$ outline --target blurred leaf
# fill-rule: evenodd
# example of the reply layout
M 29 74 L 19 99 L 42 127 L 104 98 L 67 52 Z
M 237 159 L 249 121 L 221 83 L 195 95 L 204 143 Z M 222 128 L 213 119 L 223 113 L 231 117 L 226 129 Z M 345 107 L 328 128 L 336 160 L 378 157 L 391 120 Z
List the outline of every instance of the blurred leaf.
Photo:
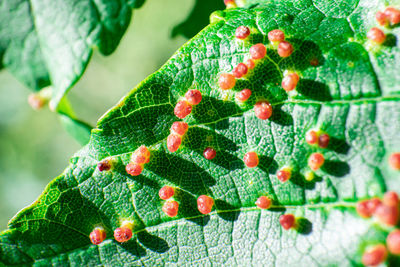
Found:
M 98 48 L 100 52 L 106 55 L 110 54 L 115 50 L 131 19 L 132 8 L 139 8 L 145 0 L 125 0 L 119 1 L 105 0 L 4 0 L 0 2 L 0 53 L 1 65 L 6 68 L 27 86 L 36 91 L 51 84 L 53 85 L 53 105 L 56 106 L 69 88 L 81 77 L 88 63 L 94 47 Z
M 92 129 L 92 127 L 86 123 L 81 121 L 77 119 L 72 118 L 63 114 L 59 114 L 61 122 L 66 131 L 81 145 L 86 145 L 89 141 L 90 137 L 90 133 Z
M 77 118 L 75 113 L 69 101 L 65 95 L 61 100 L 58 107 L 58 114 L 62 125 L 68 134 L 72 137 L 81 145 L 85 145 L 89 142 L 90 136 L 91 131 L 93 127 Z
M 179 24 L 174 27 L 171 33 L 171 36 L 174 37 L 178 35 L 181 35 L 187 38 L 191 38 L 207 25 L 209 22 L 209 17 L 212 12 L 216 10 L 221 10 L 225 8 L 223 0 L 196 0 L 195 5 L 186 20 Z
M 375 25 L 374 13 L 384 8 L 384 1 L 361 0 L 356 2 L 323 0 L 311 2 L 307 0 L 287 1 L 267 1 L 248 9 L 231 9 L 214 13 L 213 23 L 182 47 L 163 67 L 140 84 L 115 107 L 103 116 L 92 133 L 90 142 L 71 159 L 71 163 L 64 173 L 51 182 L 37 201 L 14 217 L 7 230 L 0 235 L 0 263 L 18 265 L 79 265 L 86 266 L 145 265 L 308 266 L 360 266 L 362 254 L 369 245 L 385 242 L 386 236 L 394 227 L 386 227 L 373 218 L 364 220 L 354 211 L 358 200 L 381 195 L 388 190 L 400 191 L 400 173 L 390 168 L 388 158 L 393 152 L 400 151 L 400 96 L 399 45 L 373 46 L 365 37 L 368 30 Z M 222 91 L 218 85 L 219 74 L 231 71 L 239 63 L 249 59 L 249 48 L 256 43 L 267 43 L 266 33 L 275 28 L 282 29 L 296 50 L 289 58 L 281 59 L 269 43 L 267 56 L 230 90 Z M 180 149 L 173 154 L 167 150 L 166 141 L 172 123 L 177 120 L 173 111 L 175 105 L 190 88 L 201 90 L 203 99 L 184 120 L 190 125 Z M 146 145 L 151 151 L 150 161 L 139 176 L 133 177 L 124 171 L 132 154 L 140 145 Z M 179 214 L 172 219 L 162 212 L 163 201 L 158 198 L 158 190 L 165 185 L 175 186 L 175 200 L 179 202 Z M 329 134 L 332 140 L 326 150 L 305 143 L 305 133 L 311 129 L 319 129 Z M 134 239 L 122 244 L 113 240 L 113 232 L 125 220 L 133 221 Z M 296 91 L 287 94 L 280 86 L 285 70 L 295 70 L 302 77 Z M 304 175 L 311 170 L 307 165 L 308 156 L 314 152 L 321 152 L 326 159 L 322 168 L 317 170 L 313 181 L 306 181 Z M 253 106 L 262 98 L 272 103 L 273 113 L 270 119 L 263 121 L 255 117 Z M 196 198 L 204 193 L 215 200 L 214 210 L 208 215 L 201 215 L 197 209 Z M 299 229 L 283 231 L 278 218 L 283 213 L 294 213 L 298 219 Z M 89 233 L 99 224 L 106 229 L 107 238 L 100 246 L 91 245 Z M 260 159 L 259 165 L 253 169 L 245 167 L 242 158 L 249 151 L 256 151 Z M 253 203 L 262 195 L 270 196 L 274 204 L 270 210 L 259 210 Z M 284 166 L 292 166 L 292 178 L 284 184 L 277 179 L 276 171 Z M 246 41 L 237 40 L 234 35 L 236 27 L 247 25 L 252 33 Z M 235 100 L 235 93 L 249 87 L 254 94 L 244 104 Z M 113 170 L 100 172 L 97 167 L 98 162 L 106 158 L 113 161 Z M 216 158 L 210 161 L 202 156 L 203 150 L 211 145 L 217 152 Z M 390 255 L 387 265 L 398 266 L 400 257 Z M 396 38 L 400 36 L 399 27 L 386 30 Z

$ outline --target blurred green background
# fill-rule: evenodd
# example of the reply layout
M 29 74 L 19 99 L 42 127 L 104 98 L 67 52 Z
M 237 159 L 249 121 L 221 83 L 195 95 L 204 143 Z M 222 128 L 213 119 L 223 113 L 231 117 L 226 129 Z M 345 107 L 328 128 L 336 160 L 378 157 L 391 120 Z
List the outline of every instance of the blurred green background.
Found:
M 27 97 L 31 92 L 5 70 L 1 70 L 0 75 L 0 226 L 0 230 L 5 229 L 9 219 L 21 209 L 34 201 L 43 190 L 48 182 L 58 175 L 67 167 L 69 158 L 81 147 L 63 129 L 56 116 L 46 108 L 35 112 L 27 103 Z M 72 89 L 68 96 L 78 116 L 92 125 L 96 124 L 97 119 L 142 80 L 155 71 L 187 40 L 183 36 L 170 37 L 174 27 L 186 19 L 195 5 L 195 0 L 175 0 L 161 1 L 147 0 L 143 7 L 134 12 L 132 22 L 116 51 L 110 57 L 105 57 L 95 51 L 88 68 L 81 79 Z M 203 0 L 198 0 L 198 5 Z

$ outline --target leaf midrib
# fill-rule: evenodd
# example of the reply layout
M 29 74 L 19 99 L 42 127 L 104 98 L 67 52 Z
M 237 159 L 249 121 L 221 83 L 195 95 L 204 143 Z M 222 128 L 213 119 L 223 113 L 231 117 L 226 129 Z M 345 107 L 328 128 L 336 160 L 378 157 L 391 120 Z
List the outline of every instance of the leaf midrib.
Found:
M 193 220 L 207 217 L 208 216 L 215 216 L 219 214 L 224 214 L 242 212 L 252 212 L 256 211 L 263 212 L 262 210 L 255 206 L 251 207 L 243 207 L 235 209 L 225 210 L 215 210 L 206 215 L 202 214 L 199 214 L 195 216 L 187 217 L 182 217 L 175 220 L 171 220 L 162 222 L 158 224 L 147 226 L 133 232 L 134 235 L 147 231 L 161 227 L 168 227 L 169 224 L 174 224 L 178 223 L 182 221 Z M 356 207 L 356 202 L 348 201 L 343 201 L 339 202 L 319 203 L 314 204 L 284 205 L 272 205 L 270 209 L 264 211 L 265 212 L 272 212 L 281 209 L 287 209 L 300 207 L 306 209 L 314 209 L 335 208 L 347 208 L 352 209 Z M 43 220 L 63 226 L 75 231 L 84 237 L 88 239 L 88 235 L 79 231 L 79 230 L 69 226 L 56 221 L 50 220 L 46 218 L 39 219 L 34 219 L 22 220 L 16 224 L 34 221 L 39 221 Z M 92 243 L 69 250 L 65 250 L 64 252 L 54 255 L 56 256 L 62 254 L 69 253 L 89 246 L 93 246 Z M 40 258 L 35 259 L 30 256 L 26 254 L 30 259 L 34 262 L 41 260 L 53 258 L 55 256 L 51 256 Z M 104 245 L 107 245 L 107 240 L 112 240 L 108 242 L 115 242 L 112 238 L 108 238 L 104 241 Z M 12 245 L 18 247 L 18 245 L 5 243 L 8 245 Z M 18 230 L 16 229 L 9 229 L 12 230 Z

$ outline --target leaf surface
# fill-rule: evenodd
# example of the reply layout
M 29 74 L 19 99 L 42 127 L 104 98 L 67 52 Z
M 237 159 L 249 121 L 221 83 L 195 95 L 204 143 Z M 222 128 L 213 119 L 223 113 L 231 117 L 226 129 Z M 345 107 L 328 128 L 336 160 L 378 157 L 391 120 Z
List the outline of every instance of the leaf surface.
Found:
M 400 191 L 399 172 L 389 168 L 388 157 L 400 149 L 400 118 L 399 43 L 373 47 L 366 38 L 367 30 L 376 25 L 374 14 L 385 7 L 384 1 L 359 0 L 353 4 L 347 1 L 264 1 L 248 7 L 215 12 L 212 17 L 212 23 L 181 48 L 163 67 L 140 84 L 116 106 L 101 118 L 88 144 L 71 159 L 70 166 L 50 184 L 36 202 L 15 216 L 0 237 L 0 260 L 5 264 L 50 265 L 199 265 L 333 266 L 360 266 L 362 253 L 370 245 L 383 242 L 391 229 L 372 219 L 363 219 L 356 213 L 355 206 L 359 200 L 381 195 L 388 190 Z M 178 120 L 173 113 L 175 105 L 189 89 L 201 90 L 203 99 L 184 120 L 190 125 L 180 150 L 174 153 L 167 151 L 166 140 L 172 123 Z M 233 90 L 221 91 L 218 85 L 219 74 L 231 71 L 239 63 L 249 59 L 249 48 L 260 41 L 268 46 L 267 56 L 244 78 L 237 80 Z M 296 50 L 289 58 L 281 59 L 268 43 L 267 32 L 277 28 L 282 29 Z M 146 145 L 151 151 L 150 161 L 139 176 L 133 178 L 124 171 L 132 154 L 140 145 Z M 178 217 L 169 218 L 162 211 L 163 202 L 158 196 L 158 190 L 166 184 L 176 188 L 175 200 L 179 202 Z M 305 133 L 311 129 L 319 129 L 329 134 L 332 140 L 326 150 L 305 143 Z M 322 152 L 326 160 L 313 181 L 306 181 L 304 176 L 310 171 L 306 161 L 312 152 Z M 133 221 L 135 237 L 122 245 L 113 239 L 113 232 L 125 220 Z M 295 70 L 302 76 L 296 92 L 286 93 L 280 86 L 285 70 Z M 253 106 L 260 98 L 270 101 L 273 107 L 273 116 L 264 122 L 254 116 Z M 196 202 L 198 195 L 210 195 L 215 201 L 214 210 L 208 215 L 199 214 Z M 279 223 L 279 215 L 292 212 L 298 218 L 299 230 L 284 231 Z M 93 228 L 100 225 L 106 229 L 108 239 L 98 246 L 92 245 L 88 237 Z M 242 158 L 247 151 L 257 151 L 261 163 L 255 168 L 246 168 Z M 284 184 L 277 179 L 276 173 L 282 166 L 292 166 L 294 176 Z M 252 33 L 247 41 L 235 40 L 235 29 L 242 24 L 250 27 Z M 273 199 L 273 208 L 260 211 L 254 203 L 263 194 Z M 244 104 L 235 100 L 235 93 L 244 88 L 250 88 L 254 94 Z M 108 157 L 114 158 L 114 169 L 100 173 L 96 163 Z M 217 157 L 209 162 L 202 155 L 203 151 L 209 145 L 217 151 Z M 397 257 L 391 255 L 386 264 L 393 267 L 400 263 Z M 400 37 L 399 28 L 385 29 L 396 38 Z M 316 59 L 319 66 L 311 65 Z
M 139 8 L 145 0 L 123 0 L 119 1 L 99 0 L 5 0 L 0 2 L 0 66 L 5 67 L 22 82 L 31 89 L 37 91 L 51 84 L 54 88 L 52 100 L 56 106 L 66 92 L 82 75 L 88 63 L 95 46 L 105 55 L 111 54 L 116 48 L 131 19 L 132 8 Z

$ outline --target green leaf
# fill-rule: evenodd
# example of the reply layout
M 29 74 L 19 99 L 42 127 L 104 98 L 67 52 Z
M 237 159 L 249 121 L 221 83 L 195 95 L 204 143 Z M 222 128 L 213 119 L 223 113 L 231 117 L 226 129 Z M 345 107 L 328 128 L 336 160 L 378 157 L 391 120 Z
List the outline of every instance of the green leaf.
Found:
M 52 100 L 56 106 L 64 95 L 82 75 L 92 54 L 93 48 L 96 47 L 105 55 L 111 54 L 116 48 L 130 21 L 133 8 L 139 8 L 145 0 L 125 0 L 121 1 L 103 0 L 21 0 L 5 0 L 0 2 L 0 66 L 5 67 L 27 86 L 36 91 L 51 84 L 54 88 Z
M 393 227 L 385 226 L 375 219 L 363 219 L 356 213 L 355 206 L 359 200 L 381 195 L 388 190 L 400 191 L 400 173 L 390 168 L 388 158 L 393 152 L 400 151 L 400 69 L 399 44 L 371 45 L 366 38 L 367 31 L 376 25 L 374 14 L 385 7 L 385 1 L 361 0 L 357 2 L 318 0 L 276 1 L 213 13 L 212 23 L 186 44 L 158 71 L 141 83 L 115 107 L 103 116 L 92 133 L 90 142 L 71 159 L 70 166 L 48 186 L 36 202 L 19 213 L 10 221 L 9 228 L 0 235 L 0 262 L 11 265 L 179 265 L 194 265 L 341 266 L 360 266 L 362 254 L 369 245 L 383 242 Z M 218 85 L 218 77 L 249 58 L 249 47 L 258 42 L 268 43 L 266 33 L 277 28 L 282 29 L 296 50 L 288 59 L 281 59 L 272 47 L 268 45 L 268 53 L 245 78 L 238 79 L 233 90 L 221 91 Z M 189 89 L 199 89 L 204 97 L 185 120 L 189 125 L 189 130 L 179 150 L 173 154 L 167 150 L 166 141 L 172 122 L 177 121 L 173 111 L 175 105 Z M 139 176 L 133 177 L 124 171 L 132 154 L 140 145 L 146 145 L 151 151 L 150 161 Z M 158 190 L 165 185 L 175 186 L 176 190 L 175 200 L 179 202 L 178 217 L 169 218 L 162 211 L 163 201 L 158 198 Z M 319 129 L 329 134 L 332 140 L 325 150 L 305 143 L 305 133 L 311 129 Z M 313 181 L 306 181 L 304 175 L 308 172 L 307 159 L 312 152 L 321 152 L 326 160 Z M 133 221 L 134 239 L 121 244 L 113 240 L 113 232 L 125 220 Z M 297 71 L 302 76 L 295 92 L 288 94 L 279 86 L 286 69 Z M 255 117 L 253 107 L 258 99 L 267 99 L 273 106 L 273 116 L 265 122 Z M 208 215 L 201 215 L 197 209 L 196 198 L 204 193 L 215 200 L 214 210 Z M 283 231 L 278 219 L 284 213 L 295 213 L 300 225 L 298 230 Z M 98 246 L 90 244 L 89 233 L 97 226 L 104 226 L 108 238 Z M 257 151 L 261 163 L 255 168 L 246 168 L 242 159 L 247 151 Z M 276 178 L 276 171 L 286 165 L 293 166 L 293 177 L 283 184 Z M 253 203 L 263 194 L 273 199 L 273 208 L 261 211 Z M 242 25 L 250 26 L 252 33 L 246 42 L 234 38 L 235 29 Z M 246 87 L 253 91 L 252 97 L 245 103 L 235 101 L 235 93 Z M 100 172 L 96 167 L 98 162 L 108 157 L 114 161 L 112 170 Z M 203 151 L 209 145 L 217 150 L 217 157 L 209 162 L 202 155 Z M 399 258 L 390 254 L 387 266 L 398 266 Z M 384 30 L 397 39 L 400 35 L 399 27 Z M 311 65 L 316 59 L 319 66 Z
M 185 21 L 182 22 L 174 27 L 171 33 L 171 36 L 174 37 L 178 35 L 182 35 L 187 38 L 191 38 L 207 25 L 208 25 L 209 21 L 209 16 L 213 11 L 218 10 L 224 9 L 224 5 L 223 1 L 207 0 L 196 0 L 195 5 Z
M 81 145 L 85 145 L 89 142 L 90 138 L 90 135 L 92 128 L 91 126 L 84 122 L 79 120 L 63 114 L 59 114 L 60 119 L 62 124 L 67 132 Z
M 87 144 L 90 140 L 91 130 L 94 128 L 87 123 L 82 121 L 77 118 L 73 109 L 66 96 L 61 99 L 58 109 L 58 113 L 60 121 L 67 133 L 76 140 L 79 144 L 83 146 Z

